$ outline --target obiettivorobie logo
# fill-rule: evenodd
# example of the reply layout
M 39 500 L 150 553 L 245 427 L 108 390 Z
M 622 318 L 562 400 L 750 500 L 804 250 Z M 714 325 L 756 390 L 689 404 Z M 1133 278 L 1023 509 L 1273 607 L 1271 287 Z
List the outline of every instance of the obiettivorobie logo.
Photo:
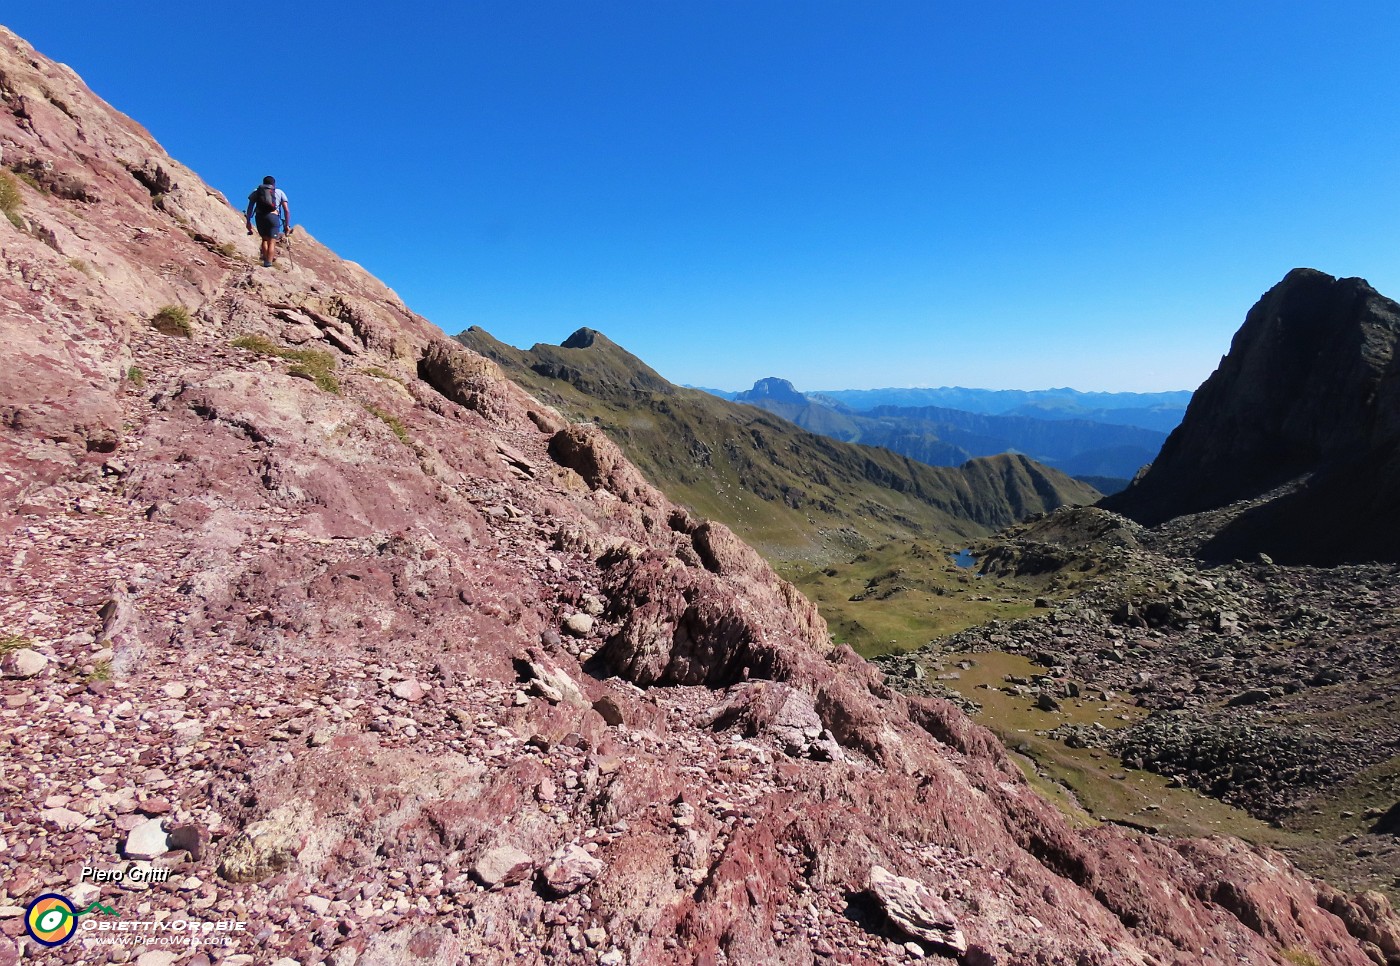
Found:
M 95 900 L 85 908 L 80 910 L 63 895 L 50 893 L 39 896 L 28 905 L 26 912 L 26 928 L 30 937 L 43 946 L 56 947 L 66 942 L 76 934 L 79 916 L 94 914 L 117 916 L 116 910 Z

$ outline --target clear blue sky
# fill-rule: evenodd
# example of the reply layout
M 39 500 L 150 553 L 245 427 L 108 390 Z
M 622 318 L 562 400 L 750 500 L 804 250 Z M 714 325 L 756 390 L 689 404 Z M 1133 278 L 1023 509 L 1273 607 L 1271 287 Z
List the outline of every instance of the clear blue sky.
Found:
M 805 389 L 930 385 L 1107 390 L 1194 388 L 1209 374 L 1256 297 L 1296 265 L 1367 278 L 1385 294 L 1400 295 L 1400 57 L 1400 4 L 1385 2 L 1038 0 L 955 4 L 938 0 L 530 0 L 390 5 L 316 0 L 277 5 L 69 0 L 11 6 L 0 19 L 46 54 L 75 68 L 96 92 L 146 126 L 170 152 L 235 200 L 270 172 L 289 193 L 296 219 L 342 255 L 360 262 L 450 334 L 476 323 L 514 345 L 561 341 L 579 325 L 600 329 L 675 381 L 734 389 L 776 374 Z

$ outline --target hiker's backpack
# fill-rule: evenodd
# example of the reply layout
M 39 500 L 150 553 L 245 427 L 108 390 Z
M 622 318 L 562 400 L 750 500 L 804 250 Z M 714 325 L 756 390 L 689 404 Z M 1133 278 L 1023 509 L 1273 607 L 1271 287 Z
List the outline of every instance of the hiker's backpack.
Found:
M 276 213 L 278 207 L 276 197 L 276 190 L 274 186 L 264 184 L 255 189 L 254 196 L 258 214 L 265 215 Z

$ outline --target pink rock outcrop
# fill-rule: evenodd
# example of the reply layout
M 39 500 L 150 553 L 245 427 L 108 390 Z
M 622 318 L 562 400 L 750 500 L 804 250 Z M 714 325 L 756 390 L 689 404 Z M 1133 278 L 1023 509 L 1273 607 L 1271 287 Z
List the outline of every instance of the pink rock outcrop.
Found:
M 67 71 L 0 29 L 0 162 L 20 179 L 19 226 L 1 221 L 0 366 L 0 633 L 47 659 L 31 676 L 4 681 L 0 830 L 7 910 L 51 890 L 76 895 L 82 867 L 125 868 L 119 847 L 154 814 L 172 832 L 164 883 L 104 882 L 94 894 L 125 918 L 176 915 L 245 921 L 248 931 L 212 957 L 252 963 L 899 963 L 919 956 L 977 964 L 1279 964 L 1286 954 L 1333 964 L 1370 964 L 1382 916 L 1301 878 L 1281 857 L 1230 840 L 1172 841 L 1107 827 L 1079 831 L 1031 790 L 994 738 L 947 704 L 897 696 L 849 648 L 831 648 L 818 612 L 729 531 L 672 505 L 594 429 L 571 427 L 405 307 L 394 294 L 302 233 L 277 269 L 257 268 L 238 212 Z M 961 941 L 918 945 L 871 889 L 878 866 Z M 14 915 L 0 920 L 0 964 L 36 952 Z M 189 337 L 161 333 L 148 320 L 168 304 L 189 311 Z M 94 954 L 77 940 L 43 955 L 57 962 L 92 962 Z

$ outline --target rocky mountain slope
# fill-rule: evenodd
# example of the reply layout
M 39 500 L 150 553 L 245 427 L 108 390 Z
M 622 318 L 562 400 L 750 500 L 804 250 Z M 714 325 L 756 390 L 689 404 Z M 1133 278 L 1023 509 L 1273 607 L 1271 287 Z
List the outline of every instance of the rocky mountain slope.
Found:
M 1149 525 L 1174 517 L 1255 500 L 1220 527 L 1202 552 L 1218 560 L 1262 552 L 1282 562 L 1326 563 L 1400 559 L 1400 327 L 1400 307 L 1357 278 L 1338 279 L 1310 269 L 1297 269 L 1262 297 L 1251 310 L 1218 368 L 1195 395 L 1181 426 L 1173 433 L 1148 471 L 1131 487 L 1103 504 Z
M 457 337 L 459 342 L 499 363 L 523 387 L 574 417 L 597 423 L 669 497 L 725 523 L 771 558 L 821 564 L 893 538 L 932 536 L 961 541 L 987 533 L 1030 515 L 1068 503 L 1083 504 L 1099 498 L 1091 488 L 1023 457 L 1005 456 L 973 460 L 960 467 L 932 467 L 883 449 L 845 444 L 803 430 L 782 419 L 671 384 L 601 333 L 580 329 L 560 346 L 537 344 L 529 350 L 514 349 L 475 326 Z
M 1074 747 L 1093 746 L 1113 751 L 1130 767 L 1150 769 L 1289 829 L 1316 836 L 1314 842 L 1299 842 L 1313 868 L 1341 879 L 1391 889 L 1399 887 L 1400 845 L 1377 821 L 1400 800 L 1400 577 L 1393 565 L 1287 567 L 1262 563 L 1205 565 L 1181 553 L 1177 540 L 1181 523 L 1149 530 L 1095 507 L 1060 512 L 1005 533 L 983 547 L 982 567 L 987 573 L 1049 578 L 1097 569 L 1103 576 L 1030 619 L 978 627 L 948 638 L 926 652 L 1009 652 L 1028 656 L 1043 669 L 1029 696 L 1048 699 L 1046 724 Z M 1116 694 L 1148 713 L 1126 728 L 1071 725 L 1065 711 L 1082 696 Z
M 896 695 L 849 650 L 831 648 L 816 612 L 722 525 L 702 521 L 666 500 L 596 428 L 567 422 L 509 381 L 494 364 L 447 339 L 366 274 L 302 235 L 273 271 L 255 267 L 239 214 L 66 70 L 0 30 L 0 178 L 13 190 L 0 231 L 0 412 L 2 706 L 0 710 L 0 960 L 220 964 L 701 963 L 1372 963 L 1395 934 L 1388 910 L 1305 880 L 1280 856 L 1227 839 L 1173 841 L 1108 827 L 1076 829 L 1032 791 L 992 737 L 945 702 Z M 120 923 L 243 923 L 227 947 L 99 947 L 86 933 L 46 953 L 25 932 L 25 905 L 46 892 L 109 907 Z M 165 881 L 81 882 L 82 868 L 169 870 Z

